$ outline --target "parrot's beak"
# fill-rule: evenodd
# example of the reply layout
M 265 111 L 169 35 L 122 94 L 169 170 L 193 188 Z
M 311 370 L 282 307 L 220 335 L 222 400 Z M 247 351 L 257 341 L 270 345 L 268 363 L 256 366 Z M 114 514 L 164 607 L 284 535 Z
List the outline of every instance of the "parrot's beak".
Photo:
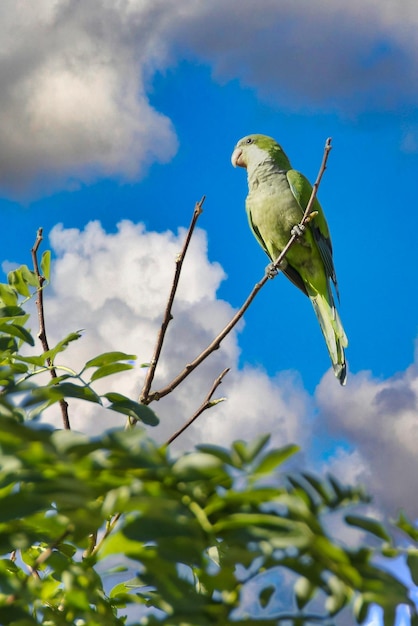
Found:
M 244 161 L 242 157 L 242 152 L 243 154 L 242 148 L 236 148 L 233 152 L 232 156 L 231 157 L 231 162 L 234 167 L 238 166 L 241 167 L 246 167 L 246 163 Z

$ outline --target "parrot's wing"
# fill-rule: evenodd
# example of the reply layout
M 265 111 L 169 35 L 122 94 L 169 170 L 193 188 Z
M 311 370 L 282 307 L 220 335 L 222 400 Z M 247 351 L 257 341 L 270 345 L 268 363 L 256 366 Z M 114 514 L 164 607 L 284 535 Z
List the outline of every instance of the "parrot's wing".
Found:
M 247 208 L 247 215 L 249 224 L 252 231 L 255 237 L 269 258 L 271 258 L 267 248 L 258 228 L 257 227 L 253 222 L 250 208 L 247 202 L 246 210 Z M 270 260 L 274 261 L 273 259 Z
M 288 263 L 286 263 L 285 267 L 282 267 L 281 270 L 291 282 L 303 292 L 307 297 L 308 293 L 303 280 L 298 271 L 294 268 Z M 261 246 L 265 252 L 273 263 L 276 259 L 272 258 L 258 228 L 253 222 L 250 209 L 247 204 L 247 214 L 250 227 L 254 235 Z
M 332 281 L 335 287 L 337 295 L 339 298 L 336 274 L 333 261 L 332 250 L 332 246 L 328 226 L 322 208 L 316 197 L 315 197 L 312 208 L 317 214 L 309 224 L 310 229 L 317 245 L 327 274 Z M 303 212 L 304 212 L 311 196 L 312 190 L 312 186 L 305 176 L 296 170 L 289 170 L 287 173 L 287 178 L 293 194 L 295 198 L 298 202 Z

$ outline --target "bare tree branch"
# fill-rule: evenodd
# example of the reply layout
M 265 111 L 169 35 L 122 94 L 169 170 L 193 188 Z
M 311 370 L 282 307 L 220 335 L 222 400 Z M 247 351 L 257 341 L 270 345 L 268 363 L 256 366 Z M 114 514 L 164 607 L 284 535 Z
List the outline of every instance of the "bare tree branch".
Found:
M 38 260 L 38 252 L 40 245 L 43 240 L 43 228 L 38 228 L 36 239 L 31 251 L 34 269 L 38 282 L 36 303 L 39 323 L 39 327 L 38 338 L 40 339 L 44 352 L 49 351 L 49 345 L 46 333 L 43 298 L 43 286 L 45 282 L 45 278 L 40 271 Z M 70 430 L 71 428 L 68 412 L 68 404 L 64 399 L 60 399 L 59 401 L 63 422 L 64 428 Z M 47 357 L 47 363 L 50 369 L 50 374 L 53 379 L 57 377 L 56 369 L 53 366 L 51 359 Z
M 214 393 L 221 383 L 226 374 L 230 371 L 230 368 L 226 368 L 217 378 L 214 382 L 210 390 L 205 399 L 201 405 L 189 420 L 177 431 L 167 440 L 166 445 L 169 445 L 187 429 L 204 411 L 224 400 L 224 397 L 216 400 L 211 400 Z
M 256 296 L 271 276 L 268 272 L 263 277 L 253 288 L 251 292 L 241 307 L 230 321 L 211 343 L 170 382 L 165 387 L 158 391 L 148 394 L 146 402 L 148 404 L 153 401 L 156 401 L 170 393 L 213 352 L 220 347 L 221 342 L 231 331 L 242 317 Z M 327 138 L 325 145 L 324 152 L 321 164 L 317 178 L 313 186 L 311 196 L 307 205 L 300 224 L 295 226 L 303 227 L 317 214 L 311 210 L 323 175 L 325 171 L 328 158 L 331 148 L 331 138 Z M 280 271 L 280 266 L 289 250 L 297 241 L 302 236 L 295 231 L 291 236 L 287 244 L 279 256 L 271 267 L 278 272 Z
M 183 248 L 177 258 L 175 272 L 163 320 L 160 331 L 158 335 L 154 352 L 140 396 L 139 401 L 144 404 L 148 404 L 148 399 L 149 393 L 154 377 L 168 326 L 173 317 L 171 312 L 177 289 L 183 264 L 198 218 L 203 211 L 202 207 L 205 199 L 204 195 L 201 200 L 195 204 L 194 213 L 184 243 Z

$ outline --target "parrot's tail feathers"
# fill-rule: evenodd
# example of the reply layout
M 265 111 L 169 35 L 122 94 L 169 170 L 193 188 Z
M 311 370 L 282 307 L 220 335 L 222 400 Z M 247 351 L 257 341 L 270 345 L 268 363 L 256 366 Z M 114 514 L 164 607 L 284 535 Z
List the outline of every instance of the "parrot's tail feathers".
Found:
M 349 344 L 339 316 L 333 301 L 329 302 L 327 298 L 318 293 L 310 298 L 321 327 L 331 359 L 335 375 L 339 381 L 341 385 L 345 385 L 347 376 L 347 370 L 344 349 Z

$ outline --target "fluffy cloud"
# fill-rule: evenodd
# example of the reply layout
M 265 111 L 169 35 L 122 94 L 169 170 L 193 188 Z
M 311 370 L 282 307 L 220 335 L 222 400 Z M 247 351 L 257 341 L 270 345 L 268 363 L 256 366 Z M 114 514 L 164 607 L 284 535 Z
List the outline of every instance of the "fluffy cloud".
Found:
M 372 0 L 347 2 L 338 0 L 331 4 L 326 1 L 264 0 L 257 5 L 257 12 L 251 0 L 240 1 L 239 11 L 234 4 L 216 0 L 209 4 L 201 1 L 190 22 L 180 23 L 181 40 L 189 45 L 194 54 L 205 57 L 209 63 L 214 64 L 216 75 L 227 79 L 239 77 L 242 81 L 281 103 L 337 110 L 350 114 L 370 110 L 386 110 L 418 102 L 414 79 L 417 69 L 417 42 L 413 34 L 418 26 L 418 12 L 415 2 L 408 0 L 387 0 L 377 3 Z
M 0 6 L 0 33 L 3 44 L 0 56 L 0 74 L 2 89 L 0 95 L 0 186 L 9 190 L 35 180 L 87 180 L 104 175 L 128 178 L 140 177 L 150 162 L 169 160 L 176 151 L 177 141 L 170 120 L 152 107 L 147 94 L 154 73 L 185 57 L 201 59 L 215 67 L 215 75 L 223 79 L 239 78 L 265 95 L 281 102 L 338 109 L 349 113 L 373 108 L 384 109 L 418 103 L 415 85 L 417 50 L 416 33 L 418 14 L 414 0 L 365 0 L 325 2 L 260 0 L 255 11 L 253 0 L 242 0 L 239 4 L 217 0 L 185 0 L 181 3 L 167 0 L 99 0 L 95 3 L 66 0 L 40 0 L 34 4 L 4 0 Z
M 60 361 L 77 370 L 89 359 L 101 352 L 119 350 L 137 354 L 139 363 L 150 361 L 173 275 L 176 257 L 182 246 L 185 231 L 160 233 L 146 232 L 143 225 L 125 221 L 120 223 L 115 234 L 107 234 L 98 222 L 92 222 L 82 231 L 56 226 L 49 237 L 56 256 L 51 287 L 46 294 L 47 323 L 51 344 L 61 339 L 66 333 L 83 328 L 83 337 L 71 346 Z M 286 372 L 273 381 L 261 370 L 248 367 L 242 370 L 238 368 L 239 347 L 235 330 L 210 357 L 172 394 L 152 405 L 161 418 L 161 425 L 150 433 L 163 442 L 184 423 L 200 405 L 220 372 L 227 367 L 232 368 L 215 397 L 226 396 L 226 401 L 205 412 L 179 441 L 179 447 L 187 447 L 203 441 L 225 445 L 238 438 L 251 439 L 262 433 L 273 432 L 275 445 L 305 440 L 308 433 L 309 400 L 295 375 Z M 216 292 L 225 275 L 219 264 L 208 262 L 206 234 L 198 229 L 192 240 L 183 270 L 170 324 L 154 386 L 159 389 L 168 382 L 210 342 L 235 313 L 229 304 L 217 298 Z M 70 413 L 73 428 L 90 432 L 101 432 L 104 428 L 123 424 L 124 420 L 98 407 L 71 402 Z M 139 368 L 97 383 L 98 391 L 109 391 L 109 386 L 133 398 L 138 397 L 146 370 Z M 59 412 L 55 408 L 47 414 L 47 420 L 59 425 Z
M 337 437 L 342 437 L 352 445 L 352 451 L 337 452 L 332 461 L 332 470 L 342 478 L 353 479 L 363 482 L 392 515 L 400 508 L 406 509 L 410 515 L 418 515 L 418 507 L 415 495 L 418 466 L 416 447 L 418 432 L 418 414 L 417 410 L 418 376 L 416 365 L 412 365 L 406 371 L 386 380 L 375 379 L 367 371 L 351 376 L 345 393 L 332 383 L 329 373 L 325 376 L 317 390 L 316 398 L 321 416 L 321 425 Z
M 170 121 L 152 108 L 145 94 L 147 74 L 162 61 L 165 55 L 165 47 L 158 27 L 159 3 L 154 1 L 135 3 L 104 0 L 97 3 L 80 3 L 69 0 L 42 0 L 35 5 L 5 0 L 0 7 L 0 31 L 3 44 L 0 62 L 1 93 L 0 142 L 0 184 L 9 188 L 42 175 L 49 179 L 62 176 L 88 179 L 97 175 L 136 177 L 142 173 L 147 164 L 156 160 L 167 161 L 174 155 L 177 146 L 175 134 Z M 165 19 L 169 19 L 169 12 L 165 11 Z
M 412 515 L 418 514 L 415 495 L 418 464 L 416 452 L 418 376 L 416 365 L 388 380 L 377 380 L 366 372 L 351 374 L 346 388 L 340 388 L 330 370 L 324 377 L 313 398 L 308 395 L 296 373 L 283 372 L 272 378 L 260 369 L 250 366 L 239 367 L 239 333 L 236 329 L 223 343 L 189 378 L 170 395 L 151 405 L 161 418 L 161 425 L 150 433 L 161 443 L 179 429 L 200 405 L 220 372 L 227 367 L 232 368 L 214 396 L 227 399 L 204 413 L 176 442 L 174 449 L 187 449 L 201 442 L 227 445 L 236 439 L 250 440 L 261 434 L 272 432 L 274 446 L 297 442 L 308 453 L 314 442 L 321 442 L 327 458 L 320 471 L 330 471 L 344 483 L 353 484 L 363 483 L 376 497 L 375 506 L 383 506 L 391 516 L 402 506 Z M 184 232 L 147 232 L 142 224 L 122 221 L 115 233 L 106 233 L 98 222 L 90 222 L 83 231 L 55 227 L 50 236 L 55 255 L 52 283 L 46 292 L 47 325 L 51 345 L 67 333 L 82 328 L 84 335 L 61 356 L 60 362 L 77 370 L 89 359 L 101 352 L 119 350 L 137 354 L 139 364 L 150 360 L 173 275 L 176 256 L 182 247 Z M 206 234 L 197 229 L 187 256 L 154 388 L 159 389 L 167 383 L 210 342 L 235 313 L 228 303 L 217 298 L 217 290 L 225 275 L 219 264 L 208 262 Z M 105 428 L 122 426 L 125 419 L 94 405 L 70 401 L 70 414 L 73 428 L 91 433 L 101 433 Z M 116 390 L 134 398 L 139 396 L 146 369 L 138 368 L 95 383 L 98 391 Z M 54 406 L 48 413 L 46 420 L 60 426 L 59 411 Z M 304 461 L 300 454 L 296 460 L 299 467 Z M 338 444 L 342 439 L 349 444 L 341 448 Z

